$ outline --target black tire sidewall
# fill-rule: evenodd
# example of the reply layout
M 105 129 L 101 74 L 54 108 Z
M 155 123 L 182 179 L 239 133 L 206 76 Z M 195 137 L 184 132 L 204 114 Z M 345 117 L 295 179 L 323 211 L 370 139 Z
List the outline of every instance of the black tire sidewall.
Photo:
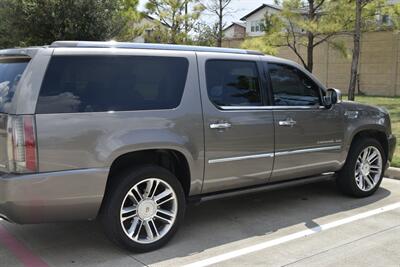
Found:
M 343 169 L 339 172 L 339 176 L 337 180 L 339 188 L 345 193 L 357 197 L 365 197 L 374 194 L 379 187 L 382 181 L 384 173 L 384 168 L 386 161 L 385 153 L 382 146 L 376 139 L 370 138 L 364 138 L 355 141 L 351 147 L 349 154 Z M 364 191 L 359 188 L 356 183 L 355 174 L 355 168 L 358 157 L 363 150 L 370 146 L 372 146 L 378 149 L 381 154 L 382 160 L 382 172 L 378 182 L 375 187 L 368 191 Z
M 153 165 L 147 165 L 134 170 L 123 173 L 119 183 L 109 190 L 112 192 L 108 192 L 105 203 L 100 216 L 103 226 L 108 237 L 119 245 L 129 250 L 136 252 L 144 252 L 154 250 L 163 246 L 172 238 L 184 218 L 186 202 L 184 193 L 181 185 L 177 178 L 169 171 L 161 167 Z M 127 236 L 122 228 L 120 221 L 120 208 L 127 193 L 134 185 L 148 178 L 158 178 L 169 184 L 175 192 L 178 204 L 177 216 L 173 225 L 169 231 L 165 236 L 151 244 L 142 244 L 134 241 Z

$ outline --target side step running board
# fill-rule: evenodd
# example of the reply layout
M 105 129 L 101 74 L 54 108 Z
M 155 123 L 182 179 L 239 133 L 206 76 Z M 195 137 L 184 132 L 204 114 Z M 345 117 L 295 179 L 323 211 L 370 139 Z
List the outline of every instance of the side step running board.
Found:
M 222 198 L 233 197 L 246 194 L 250 194 L 259 192 L 277 190 L 277 189 L 286 188 L 302 185 L 324 181 L 332 180 L 335 176 L 335 172 L 329 172 L 331 173 L 326 173 L 316 176 L 309 177 L 305 178 L 297 179 L 281 182 L 255 186 L 248 187 L 244 188 L 225 191 L 207 194 L 196 196 L 189 198 L 189 203 L 198 203 Z

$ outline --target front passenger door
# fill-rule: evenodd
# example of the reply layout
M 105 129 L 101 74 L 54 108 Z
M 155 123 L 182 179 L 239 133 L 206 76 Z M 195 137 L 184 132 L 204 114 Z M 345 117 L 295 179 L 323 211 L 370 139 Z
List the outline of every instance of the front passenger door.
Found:
M 275 157 L 273 173 L 271 179 L 272 182 L 315 175 L 323 173 L 337 170 L 340 165 L 339 159 L 342 148 L 343 132 L 344 134 L 342 110 L 339 104 L 328 109 L 322 105 L 322 97 L 324 92 L 316 82 L 307 74 L 295 66 L 278 63 L 269 63 L 266 67 L 268 71 L 274 106 L 275 140 Z

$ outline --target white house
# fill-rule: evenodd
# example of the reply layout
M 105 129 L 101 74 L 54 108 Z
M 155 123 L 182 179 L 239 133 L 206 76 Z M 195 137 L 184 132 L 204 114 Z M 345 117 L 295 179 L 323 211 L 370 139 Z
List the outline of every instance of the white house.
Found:
M 224 39 L 228 40 L 237 39 L 241 39 L 245 38 L 246 34 L 246 25 L 245 23 L 233 22 L 228 27 L 224 28 L 223 33 L 224 31 Z
M 393 24 L 388 15 L 378 15 L 376 19 L 377 19 L 378 23 L 383 24 L 381 25 L 391 26 Z M 400 4 L 400 0 L 387 0 L 387 4 L 390 5 Z
M 260 36 L 264 34 L 264 29 L 265 15 L 266 13 L 270 14 L 274 14 L 278 13 L 282 10 L 279 6 L 267 4 L 264 4 L 259 7 L 246 15 L 239 20 L 246 22 L 246 36 L 254 37 L 256 36 Z
M 252 37 L 263 36 L 264 32 L 265 13 L 272 14 L 276 14 L 281 12 L 282 8 L 278 6 L 274 5 L 267 4 L 263 4 L 243 17 L 240 20 L 244 22 L 246 26 L 246 36 Z M 376 18 L 377 22 L 382 25 L 390 26 L 391 22 L 389 16 L 385 15 L 378 15 Z M 400 4 L 400 0 L 387 0 L 388 5 Z M 305 11 L 299 11 L 303 13 Z

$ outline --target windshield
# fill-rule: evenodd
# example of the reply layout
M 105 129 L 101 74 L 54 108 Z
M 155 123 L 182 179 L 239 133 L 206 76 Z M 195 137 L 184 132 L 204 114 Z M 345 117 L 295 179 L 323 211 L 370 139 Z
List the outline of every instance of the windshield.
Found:
M 24 57 L 7 57 L 1 58 L 0 56 L 0 113 L 7 113 L 16 90 L 16 88 L 21 77 L 29 62 L 30 58 Z

